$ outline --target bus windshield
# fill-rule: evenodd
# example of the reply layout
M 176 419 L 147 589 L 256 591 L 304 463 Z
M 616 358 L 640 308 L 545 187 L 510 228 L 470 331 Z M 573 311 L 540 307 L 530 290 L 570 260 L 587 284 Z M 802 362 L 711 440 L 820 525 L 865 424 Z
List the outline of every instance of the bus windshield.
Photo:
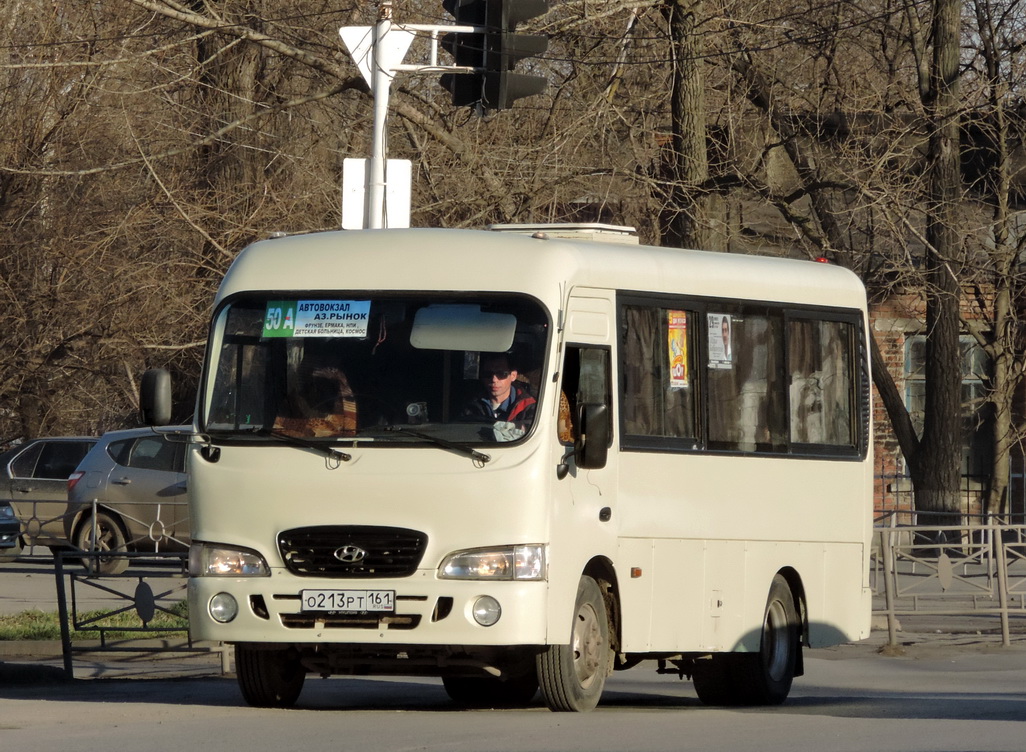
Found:
M 538 388 L 550 327 L 546 312 L 535 299 L 511 294 L 458 297 L 429 294 L 368 295 L 364 293 L 298 294 L 235 297 L 216 314 L 200 429 L 210 434 L 237 436 L 283 435 L 310 440 L 336 441 L 489 443 L 515 441 L 529 434 L 537 408 Z

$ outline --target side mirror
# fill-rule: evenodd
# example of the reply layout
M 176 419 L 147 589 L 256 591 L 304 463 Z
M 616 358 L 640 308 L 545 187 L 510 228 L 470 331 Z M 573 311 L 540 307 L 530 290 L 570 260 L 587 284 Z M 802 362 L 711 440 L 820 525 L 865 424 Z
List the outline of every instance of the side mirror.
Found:
M 575 456 L 578 467 L 589 469 L 598 469 L 606 466 L 610 436 L 610 420 L 608 404 L 585 403 L 579 408 L 577 436 L 575 443 Z
M 149 426 L 167 426 L 171 421 L 172 400 L 171 395 L 171 380 L 170 373 L 164 369 L 149 369 L 143 375 L 140 386 L 140 417 L 143 424 Z

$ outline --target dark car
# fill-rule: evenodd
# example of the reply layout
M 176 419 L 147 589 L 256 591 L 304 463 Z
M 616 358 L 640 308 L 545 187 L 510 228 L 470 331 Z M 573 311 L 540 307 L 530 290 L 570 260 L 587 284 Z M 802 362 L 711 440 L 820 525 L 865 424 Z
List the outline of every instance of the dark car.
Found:
M 180 433 L 190 433 L 190 426 L 156 430 L 149 428 L 107 432 L 100 438 L 71 475 L 67 484 L 67 502 L 68 514 L 65 518 L 65 535 L 74 547 L 82 550 L 106 552 L 183 550 L 189 546 L 189 533 L 187 485 L 184 465 L 186 444 Z M 116 574 L 124 571 L 129 563 L 124 556 L 82 557 L 87 568 L 103 574 Z
M 16 556 L 22 544 L 64 547 L 68 545 L 65 533 L 65 516 L 67 512 L 67 479 L 98 439 L 91 437 L 51 437 L 32 439 L 5 452 L 0 457 L 0 505 L 9 504 L 14 512 L 15 522 L 22 532 L 5 548 L 0 550 L 0 555 Z M 4 516 L 0 512 L 0 546 L 5 527 Z

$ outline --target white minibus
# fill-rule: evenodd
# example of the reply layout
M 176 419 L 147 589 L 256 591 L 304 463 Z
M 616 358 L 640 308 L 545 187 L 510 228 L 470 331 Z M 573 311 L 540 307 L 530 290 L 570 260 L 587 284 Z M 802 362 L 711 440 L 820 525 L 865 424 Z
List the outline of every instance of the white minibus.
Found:
M 297 702 L 307 674 L 436 676 L 457 704 L 495 707 L 527 704 L 537 695 L 554 711 L 594 709 L 609 675 L 649 660 L 658 672 L 691 679 L 705 704 L 762 705 L 782 703 L 803 667 L 803 650 L 864 638 L 870 626 L 871 436 L 866 295 L 856 275 L 835 265 L 797 260 L 641 246 L 625 228 L 540 226 L 486 230 L 409 229 L 323 232 L 258 241 L 241 252 L 227 272 L 216 298 L 188 456 L 192 534 L 188 604 L 193 638 L 234 644 L 238 682 L 248 704 L 285 707 Z M 142 411 L 152 425 L 170 420 L 169 376 L 153 370 L 144 377 Z

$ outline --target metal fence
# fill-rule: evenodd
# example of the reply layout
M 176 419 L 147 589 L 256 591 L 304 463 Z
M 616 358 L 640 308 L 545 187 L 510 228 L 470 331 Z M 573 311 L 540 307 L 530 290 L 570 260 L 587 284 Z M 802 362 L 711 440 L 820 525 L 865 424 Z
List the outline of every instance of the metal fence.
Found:
M 101 553 L 76 552 L 68 555 L 68 562 L 63 551 L 53 556 L 64 669 L 69 678 L 74 678 L 74 655 L 85 653 L 219 653 L 222 672 L 229 672 L 229 655 L 227 646 L 194 643 L 188 631 L 188 614 L 177 610 L 177 605 L 185 599 L 187 583 L 187 554 L 120 554 L 133 562 L 132 573 L 94 575 L 76 566 L 82 558 L 105 556 Z M 110 605 L 102 608 L 79 609 L 79 601 L 98 594 Z M 124 626 L 112 623 L 112 618 L 122 614 L 133 614 L 139 625 Z M 73 636 L 94 638 L 89 644 L 75 643 Z M 159 625 L 155 619 L 160 615 L 164 616 Z
M 189 526 L 187 502 L 133 502 L 129 503 L 107 502 L 100 504 L 95 498 L 90 505 L 71 507 L 50 502 L 22 502 L 22 508 L 29 507 L 32 513 L 19 519 L 26 556 L 48 555 L 51 550 L 65 547 L 79 551 L 77 543 L 88 542 L 96 546 L 113 546 L 120 550 L 162 553 L 188 550 L 189 540 Z M 117 526 L 112 535 L 105 535 L 96 529 L 97 522 L 101 517 Z
M 874 539 L 872 577 L 874 592 L 884 604 L 874 612 L 886 617 L 890 643 L 895 645 L 900 616 L 909 614 L 947 616 L 991 616 L 999 623 L 1002 643 L 1010 644 L 1010 615 L 1026 616 L 1026 524 L 1009 524 L 1006 519 L 993 516 L 954 515 L 950 525 L 918 525 L 904 522 L 909 512 L 895 512 L 878 519 Z

